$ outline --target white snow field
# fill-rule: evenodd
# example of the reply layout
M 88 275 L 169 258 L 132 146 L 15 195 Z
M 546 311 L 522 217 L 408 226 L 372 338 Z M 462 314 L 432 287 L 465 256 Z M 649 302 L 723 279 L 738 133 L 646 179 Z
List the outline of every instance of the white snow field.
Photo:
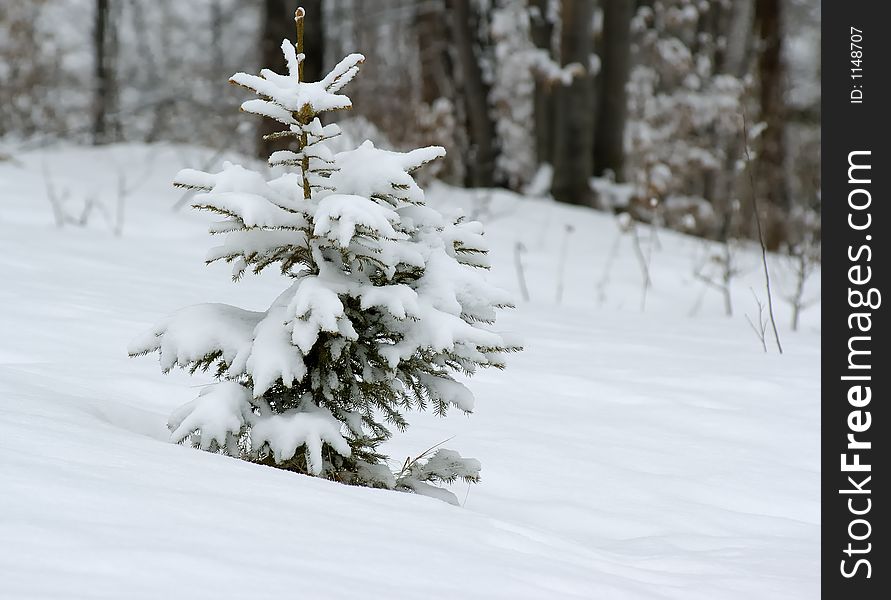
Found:
M 733 285 L 734 317 L 724 317 L 721 297 L 692 276 L 705 248 L 703 241 L 661 230 L 651 256 L 652 287 L 641 311 L 641 273 L 628 235 L 622 237 L 605 285 L 604 271 L 619 231 L 613 216 L 503 192 L 461 191 L 434 183 L 427 196 L 438 208 L 453 203 L 486 222 L 493 249 L 493 280 L 519 295 L 513 248 L 520 241 L 531 300 L 501 317 L 498 330 L 522 337 L 526 349 L 502 372 L 483 372 L 468 382 L 477 400 L 471 417 L 411 414 L 408 433 L 396 434 L 387 449 L 395 465 L 441 441 L 482 463 L 482 484 L 453 486 L 462 507 L 411 494 L 350 487 L 170 444 L 165 424 L 171 410 L 195 397 L 208 376 L 161 375 L 155 357 L 128 359 L 127 342 L 170 311 L 199 302 L 227 302 L 260 311 L 286 286 L 273 272 L 232 284 L 227 265 L 204 266 L 210 216 L 170 208 L 182 194 L 169 184 L 181 167 L 201 167 L 212 152 L 184 147 L 127 145 L 99 149 L 67 148 L 32 151 L 0 164 L 0 599 L 60 598 L 555 599 L 813 599 L 819 595 L 819 303 L 805 311 L 799 332 L 789 330 L 790 307 L 782 299 L 795 284 L 782 260 L 773 256 L 777 310 L 785 354 L 765 353 L 743 315 L 758 319 L 751 288 L 764 300 L 757 255 L 751 248 L 738 256 L 744 273 Z M 44 179 L 46 171 L 67 212 L 77 217 L 86 198 L 105 208 L 93 211 L 86 226 L 55 227 Z M 120 182 L 127 188 L 122 236 L 112 232 Z M 808 282 L 810 296 L 819 296 L 819 276 Z M 649 253 L 648 228 L 641 229 L 643 249 Z

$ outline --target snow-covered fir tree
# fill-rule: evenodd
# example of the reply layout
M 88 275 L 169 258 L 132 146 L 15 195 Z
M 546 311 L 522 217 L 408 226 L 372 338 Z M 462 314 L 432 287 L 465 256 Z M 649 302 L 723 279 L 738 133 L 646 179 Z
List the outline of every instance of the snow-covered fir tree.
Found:
M 468 375 L 483 367 L 504 368 L 504 354 L 519 349 L 490 328 L 498 308 L 511 306 L 509 295 L 486 282 L 487 250 L 481 223 L 450 219 L 425 204 L 424 195 L 410 173 L 445 153 L 441 147 L 426 147 L 403 153 L 378 149 L 368 140 L 352 150 L 334 153 L 325 144 L 340 132 L 336 124 L 321 125 L 320 114 L 352 107 L 349 98 L 338 92 L 356 75 L 365 57 L 349 54 L 319 82 L 302 81 L 302 11 L 297 11 L 297 46 L 285 39 L 281 45 L 289 70 L 285 76 L 263 68 L 259 76 L 237 73 L 230 81 L 256 92 L 259 98 L 245 101 L 242 110 L 279 121 L 284 130 L 272 135 L 292 138 L 293 149 L 273 153 L 268 164 L 288 167 L 289 173 L 270 179 L 262 173 L 228 162 L 218 174 L 186 169 L 177 174 L 174 184 L 199 191 L 192 206 L 223 216 L 210 230 L 222 241 L 210 250 L 206 260 L 232 263 L 234 280 L 276 265 L 289 284 L 263 313 L 221 304 L 199 304 L 173 313 L 130 344 L 131 356 L 159 352 L 161 369 L 211 370 L 220 381 L 204 388 L 196 399 L 173 412 L 168 423 L 172 441 L 345 483 L 411 491 L 456 502 L 454 495 L 434 484 L 479 480 L 480 462 L 440 448 L 392 470 L 378 447 L 396 430 L 407 427 L 406 411 L 430 409 L 443 416 L 451 406 L 470 413 L 475 398 L 453 375 Z

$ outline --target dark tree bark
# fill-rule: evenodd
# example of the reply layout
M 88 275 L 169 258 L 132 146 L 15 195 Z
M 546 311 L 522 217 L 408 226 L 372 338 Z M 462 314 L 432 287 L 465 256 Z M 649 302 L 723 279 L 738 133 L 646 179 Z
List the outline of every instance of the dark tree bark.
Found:
M 631 63 L 631 22 L 634 12 L 634 4 L 626 0 L 605 0 L 604 5 L 603 46 L 601 54 L 602 69 L 598 79 L 598 85 L 597 120 L 593 162 L 595 175 L 603 175 L 608 169 L 614 173 L 617 181 L 624 181 L 623 169 L 625 156 L 624 137 L 627 114 L 627 85 Z
M 306 81 L 317 81 L 325 75 L 324 68 L 324 36 L 322 0 L 300 0 L 299 5 L 303 6 L 306 11 L 304 41 L 304 53 L 306 57 L 304 63 L 304 77 Z
M 758 58 L 760 117 L 767 127 L 760 137 L 759 154 L 755 164 L 758 184 L 757 194 L 764 202 L 769 213 L 766 223 L 766 236 L 769 248 L 776 248 L 785 236 L 782 231 L 783 215 L 790 209 L 785 170 L 786 146 L 785 142 L 784 67 L 782 61 L 782 0 L 756 0 L 755 9 L 760 41 L 760 50 Z
M 594 116 L 593 80 L 587 71 L 593 47 L 592 25 L 594 13 L 594 0 L 563 0 L 561 7 L 562 24 L 561 39 L 561 62 L 563 66 L 577 62 L 585 72 L 574 77 L 570 85 L 559 85 L 555 88 L 554 159 L 554 178 L 552 184 L 552 194 L 556 200 L 572 204 L 593 205 L 593 196 L 589 181 L 592 171 Z
M 454 74 L 452 62 L 449 53 L 450 40 L 448 28 L 444 20 L 445 15 L 440 4 L 418 9 L 415 24 L 418 43 L 420 66 L 421 100 L 429 105 L 440 98 L 454 99 Z
M 471 147 L 466 162 L 467 167 L 468 185 L 474 187 L 491 187 L 495 183 L 496 144 L 494 123 L 489 113 L 489 87 L 484 80 L 475 48 L 479 43 L 476 34 L 479 15 L 475 15 L 469 0 L 447 0 L 447 7 L 451 16 L 452 33 L 463 90 L 468 136 Z
M 296 40 L 296 28 L 294 18 L 294 12 L 298 5 L 303 6 L 306 12 L 304 30 L 304 60 L 303 65 L 305 81 L 318 81 L 323 75 L 322 71 L 324 52 L 323 41 L 322 0 L 264 0 L 264 7 L 261 37 L 261 66 L 283 74 L 287 70 L 286 63 L 281 50 L 282 39 Z M 265 140 L 261 137 L 281 129 L 280 125 L 271 119 L 264 118 L 259 127 L 260 138 L 257 150 L 258 157 L 266 158 L 274 151 L 288 148 L 289 138 Z
M 540 75 L 536 75 L 534 95 L 534 133 L 536 148 L 536 157 L 539 164 L 551 163 L 553 146 L 553 84 Z M 545 52 L 550 58 L 553 54 L 552 41 L 554 25 L 548 17 L 548 6 L 549 0 L 530 0 L 531 18 L 531 25 L 530 30 L 532 41 L 536 48 Z
M 468 144 L 466 128 L 456 126 L 463 112 L 462 100 L 457 93 L 455 69 L 450 51 L 452 47 L 445 4 L 439 3 L 422 3 L 417 6 L 414 25 L 419 61 L 420 99 L 423 106 L 419 109 L 424 115 L 414 130 L 415 134 L 412 138 L 412 145 L 441 145 L 447 149 L 446 157 L 421 176 L 436 177 L 453 185 L 463 186 L 466 181 L 466 148 Z M 448 109 L 437 102 L 448 101 Z
M 726 242 L 729 238 L 745 235 L 745 223 L 752 221 L 751 203 L 744 203 L 740 206 L 735 206 L 735 199 L 741 190 L 739 186 L 748 184 L 740 180 L 736 167 L 737 162 L 744 154 L 741 135 L 728 140 L 726 136 L 714 132 L 714 147 L 724 153 L 723 167 L 704 173 L 704 195 L 711 203 L 716 214 L 716 220 L 720 225 L 715 235 L 719 241 Z M 753 48 L 754 0 L 735 0 L 721 11 L 718 29 L 712 35 L 724 37 L 723 48 L 715 55 L 715 72 L 742 78 L 749 72 Z
M 96 0 L 95 6 L 93 40 L 94 60 L 95 94 L 93 102 L 93 144 L 98 145 L 114 140 L 120 133 L 120 125 L 117 114 L 117 88 L 115 62 L 117 51 L 117 33 L 112 14 L 111 0 Z
M 743 77 L 748 70 L 752 47 L 752 31 L 754 8 L 753 0 L 735 0 L 730 7 L 727 26 L 725 50 L 722 55 L 723 59 L 717 67 L 723 72 L 738 77 Z
M 707 4 L 707 10 L 702 10 L 702 3 L 699 8 L 695 35 L 691 44 L 691 50 L 694 55 L 706 57 L 710 60 L 717 70 L 723 60 L 724 46 L 718 41 L 725 34 L 729 12 L 728 7 L 719 2 L 712 2 Z

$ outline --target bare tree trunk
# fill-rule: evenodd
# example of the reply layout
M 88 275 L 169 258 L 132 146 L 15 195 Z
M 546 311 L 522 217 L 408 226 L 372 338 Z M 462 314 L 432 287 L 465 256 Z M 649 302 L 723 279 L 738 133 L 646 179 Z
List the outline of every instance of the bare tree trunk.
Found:
M 543 164 L 552 162 L 553 139 L 553 104 L 552 83 L 541 76 L 537 76 L 535 81 L 534 102 L 534 111 L 533 115 L 537 163 Z M 530 0 L 531 18 L 531 24 L 530 31 L 533 44 L 540 50 L 545 51 L 550 58 L 553 54 L 552 41 L 554 25 L 548 13 L 549 0 Z
M 494 183 L 494 175 L 496 159 L 495 125 L 490 115 L 488 101 L 489 87 L 484 80 L 477 55 L 474 48 L 478 42 L 476 34 L 479 15 L 475 15 L 469 0 L 447 0 L 447 7 L 450 12 L 454 43 L 463 87 L 468 132 L 471 148 L 467 158 L 468 184 L 473 187 L 491 187 Z
M 614 173 L 617 181 L 624 181 L 623 171 L 625 154 L 624 147 L 624 135 L 627 116 L 627 93 L 626 86 L 630 72 L 631 58 L 631 22 L 634 12 L 634 4 L 626 0 L 604 0 L 603 50 L 601 54 L 602 69 L 598 79 L 599 83 L 597 109 L 597 121 L 594 151 L 594 173 L 601 176 L 607 169 Z
M 718 68 L 723 72 L 741 78 L 747 72 L 752 46 L 751 40 L 754 14 L 754 0 L 736 0 L 731 3 L 726 36 L 726 43 L 722 61 Z
M 448 52 L 450 42 L 447 28 L 443 20 L 444 15 L 440 4 L 419 8 L 415 20 L 420 65 L 421 101 L 430 104 L 441 98 L 454 99 L 454 79 L 453 66 Z
M 785 238 L 782 215 L 789 210 L 789 197 L 784 167 L 786 158 L 784 92 L 784 70 L 782 60 L 782 0 L 756 0 L 755 7 L 761 46 L 758 58 L 760 118 L 767 126 L 760 138 L 760 145 L 757 162 L 758 186 L 755 191 L 765 202 L 768 213 L 765 225 L 765 242 L 769 250 L 776 249 Z
M 752 220 L 750 203 L 738 204 L 735 200 L 742 182 L 735 166 L 743 153 L 742 136 L 729 139 L 715 131 L 714 136 L 714 146 L 724 154 L 722 168 L 706 172 L 705 195 L 714 208 L 720 228 L 716 233 L 717 239 L 723 243 L 746 232 L 739 230 Z M 723 49 L 717 53 L 715 61 L 715 72 L 727 74 L 741 79 L 748 73 L 753 49 L 754 0 L 734 0 L 723 12 L 718 31 L 713 32 L 715 36 L 724 36 Z
M 592 172 L 594 117 L 593 81 L 587 70 L 593 48 L 592 24 L 594 13 L 594 0 L 563 0 L 561 7 L 562 26 L 561 35 L 561 62 L 563 66 L 577 63 L 583 72 L 573 78 L 571 84 L 558 86 L 555 91 L 554 149 L 554 177 L 552 185 L 552 194 L 558 201 L 575 204 L 593 205 L 593 194 L 588 181 Z
M 264 0 L 264 7 L 261 37 L 261 64 L 265 67 L 280 73 L 286 72 L 287 68 L 281 49 L 282 41 L 286 38 L 293 41 L 296 34 L 293 12 L 299 3 L 287 0 Z M 305 8 L 306 12 L 305 20 L 303 76 L 305 81 L 317 81 L 322 77 L 323 47 L 323 28 L 321 0 L 303 0 L 299 4 Z M 261 137 L 279 130 L 278 124 L 271 119 L 263 119 L 259 126 L 260 139 L 258 143 L 257 154 L 263 158 L 268 157 L 271 153 L 288 147 L 289 138 L 265 140 Z
M 117 91 L 115 61 L 117 50 L 116 25 L 112 17 L 111 0 L 96 0 L 95 6 L 93 39 L 94 61 L 95 93 L 93 104 L 93 144 L 98 145 L 111 141 L 120 134 L 120 123 L 118 122 L 116 101 Z

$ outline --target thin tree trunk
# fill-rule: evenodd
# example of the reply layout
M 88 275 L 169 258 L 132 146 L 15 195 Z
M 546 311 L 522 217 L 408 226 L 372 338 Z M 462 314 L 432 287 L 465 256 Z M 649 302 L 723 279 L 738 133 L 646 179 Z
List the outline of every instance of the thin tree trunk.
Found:
M 281 49 L 283 39 L 294 41 L 296 36 L 294 13 L 298 3 L 288 0 L 265 0 L 261 38 L 261 64 L 275 72 L 284 73 L 287 68 Z M 317 81 L 322 77 L 323 47 L 323 28 L 321 0 L 303 0 L 299 4 L 305 8 L 306 14 L 305 19 L 303 77 L 305 81 Z M 258 157 L 266 158 L 274 151 L 288 148 L 289 138 L 265 140 L 261 137 L 279 130 L 281 126 L 271 119 L 263 119 L 259 126 L 260 137 L 257 150 Z
M 740 183 L 736 164 L 743 153 L 742 141 L 740 137 L 731 138 L 714 131 L 714 146 L 724 153 L 724 160 L 721 168 L 706 172 L 705 196 L 712 204 L 721 228 L 716 234 L 721 242 L 745 233 L 739 230 L 752 220 L 751 204 L 747 202 L 738 207 L 735 200 Z M 724 30 L 713 33 L 717 36 L 723 35 L 725 40 L 722 51 L 717 52 L 715 63 L 715 72 L 743 78 L 749 71 L 753 48 L 754 0 L 734 0 L 721 16 L 720 26 Z
M 534 128 L 537 163 L 543 164 L 552 162 L 553 139 L 553 104 L 552 83 L 541 76 L 537 76 L 535 80 L 534 101 Z M 530 30 L 532 41 L 536 48 L 546 53 L 548 57 L 553 57 L 552 40 L 554 26 L 549 17 L 548 10 L 549 0 L 530 0 L 531 18 L 531 25 Z
M 593 47 L 592 25 L 594 13 L 594 0 L 563 0 L 561 7 L 562 26 L 561 37 L 561 62 L 563 67 L 576 62 L 584 72 L 574 77 L 570 85 L 560 85 L 555 89 L 554 160 L 554 177 L 552 185 L 552 195 L 559 201 L 574 204 L 593 205 L 593 194 L 588 181 L 592 172 L 594 118 L 593 80 L 587 71 Z
M 114 56 L 116 49 L 116 38 L 112 16 L 112 8 L 109 0 L 96 0 L 95 6 L 93 40 L 94 60 L 95 93 L 93 103 L 93 144 L 97 145 L 109 142 L 118 131 L 119 127 L 114 124 L 112 114 L 116 112 L 115 99 L 116 88 L 114 62 Z
M 757 161 L 758 185 L 756 192 L 765 202 L 768 213 L 765 225 L 765 242 L 769 250 L 776 249 L 784 239 L 783 216 L 790 208 L 784 164 L 786 158 L 784 99 L 784 70 L 782 60 L 782 0 L 756 0 L 756 15 L 758 22 L 761 47 L 758 58 L 760 118 L 767 126 L 760 138 L 760 150 Z
M 747 72 L 752 48 L 752 32 L 754 16 L 754 0 L 736 0 L 731 4 L 726 41 L 726 46 L 720 66 L 721 71 L 737 77 L 742 77 Z
M 598 110 L 594 152 L 594 174 L 601 175 L 608 170 L 613 172 L 617 181 L 624 181 L 623 169 L 625 156 L 624 141 L 625 126 L 627 118 L 627 85 L 631 62 L 631 21 L 634 11 L 633 3 L 626 0 L 606 0 L 604 4 L 603 49 L 601 58 L 602 68 L 599 78 L 599 100 L 596 105 Z
M 478 20 L 474 14 L 469 0 L 448 0 L 447 5 L 450 12 L 454 43 L 463 86 L 468 134 L 471 146 L 467 159 L 468 184 L 473 187 L 491 187 L 494 183 L 496 156 L 495 127 L 489 112 L 489 87 L 484 80 L 477 55 L 474 49 L 478 41 L 475 33 Z

